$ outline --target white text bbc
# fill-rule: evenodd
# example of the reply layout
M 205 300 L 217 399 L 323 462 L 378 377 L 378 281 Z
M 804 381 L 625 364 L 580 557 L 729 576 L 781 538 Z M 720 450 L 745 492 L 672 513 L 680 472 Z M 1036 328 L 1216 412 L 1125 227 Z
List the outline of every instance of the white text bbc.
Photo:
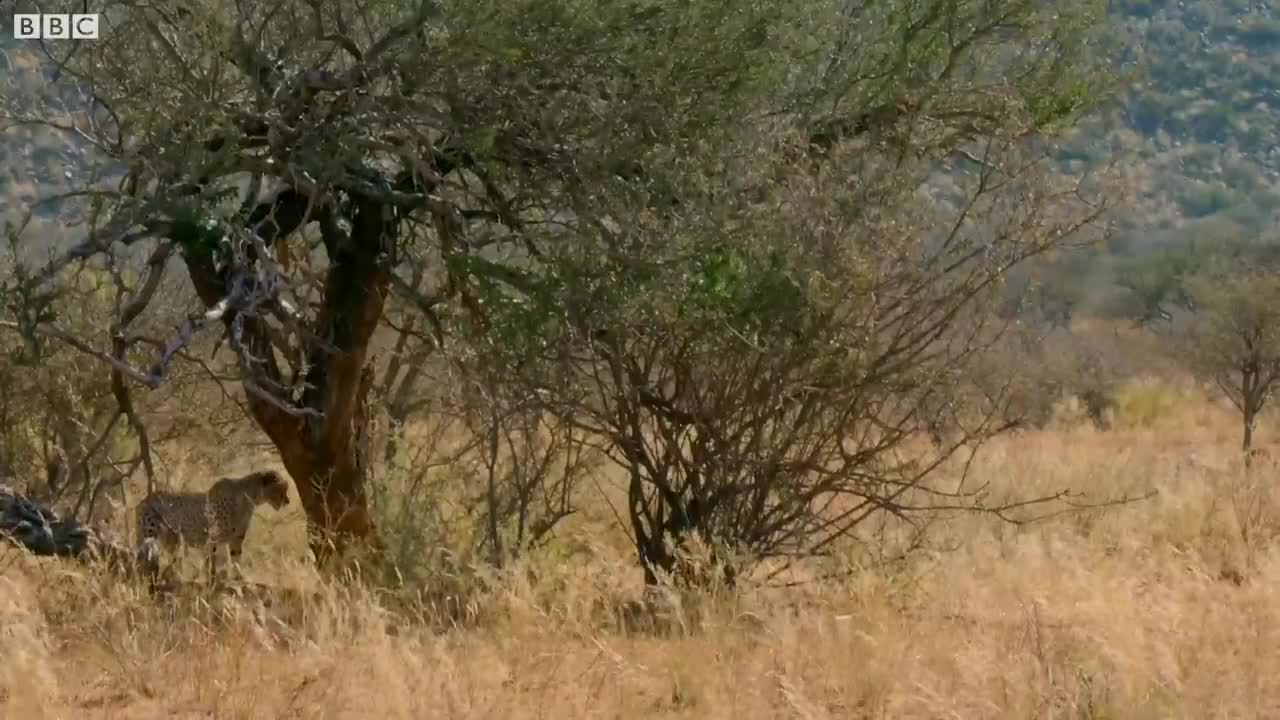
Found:
M 18 39 L 97 39 L 99 35 L 99 14 L 14 14 L 14 36 Z

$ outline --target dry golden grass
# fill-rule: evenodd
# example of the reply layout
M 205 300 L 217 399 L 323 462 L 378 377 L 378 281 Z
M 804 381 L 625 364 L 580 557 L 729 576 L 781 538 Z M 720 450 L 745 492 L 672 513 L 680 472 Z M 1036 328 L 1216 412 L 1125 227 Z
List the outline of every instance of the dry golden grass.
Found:
M 74 569 L 10 554 L 0 559 L 0 716 L 28 718 L 385 718 L 767 718 L 1179 718 L 1280 717 L 1280 551 L 1280 499 L 1272 466 L 1247 478 L 1238 466 L 1233 418 L 1192 391 L 1179 392 L 1156 413 L 1105 434 L 1064 421 L 1050 430 L 1003 439 L 988 448 L 975 472 L 1001 490 L 1028 493 L 1069 487 L 1100 497 L 1157 488 L 1160 495 L 1140 504 L 1074 514 L 1018 529 L 977 515 L 940 523 L 936 536 L 956 549 L 922 554 L 910 563 L 784 590 L 751 589 L 720 598 L 671 598 L 657 626 L 641 633 L 620 620 L 638 574 L 600 527 L 573 528 L 574 561 L 540 563 L 536 573 L 512 572 L 466 598 L 468 622 L 449 629 L 428 608 L 346 584 L 324 582 L 284 554 L 296 556 L 297 528 L 276 526 L 263 515 L 251 538 L 248 574 L 279 589 L 152 601 L 135 588 L 116 587 Z

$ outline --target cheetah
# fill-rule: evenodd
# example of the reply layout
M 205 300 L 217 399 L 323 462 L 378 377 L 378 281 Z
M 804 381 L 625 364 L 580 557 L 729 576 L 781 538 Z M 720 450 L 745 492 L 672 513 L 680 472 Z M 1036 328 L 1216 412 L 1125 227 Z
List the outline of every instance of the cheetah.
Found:
M 257 506 L 268 503 L 278 510 L 289 504 L 288 486 L 276 471 L 258 471 L 242 477 L 219 479 L 204 493 L 178 492 L 154 492 L 142 500 L 137 509 L 137 541 L 139 545 L 156 542 L 171 550 L 181 545 L 198 546 L 209 545 L 208 567 L 210 579 L 214 578 L 217 551 L 221 545 L 228 545 L 232 561 L 238 561 L 251 520 Z

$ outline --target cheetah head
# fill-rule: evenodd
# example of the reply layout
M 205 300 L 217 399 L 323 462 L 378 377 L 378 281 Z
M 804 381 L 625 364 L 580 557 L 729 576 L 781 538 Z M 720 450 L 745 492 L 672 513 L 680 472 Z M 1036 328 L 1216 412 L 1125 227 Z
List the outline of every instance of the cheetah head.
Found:
M 289 505 L 288 485 L 276 471 L 264 471 L 255 474 L 255 480 L 259 484 L 259 494 L 260 502 L 267 502 L 277 510 Z

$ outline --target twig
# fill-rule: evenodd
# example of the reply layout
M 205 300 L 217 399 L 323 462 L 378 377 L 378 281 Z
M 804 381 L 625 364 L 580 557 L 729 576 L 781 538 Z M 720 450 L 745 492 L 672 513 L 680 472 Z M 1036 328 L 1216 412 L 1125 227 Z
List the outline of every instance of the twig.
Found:
M 158 388 L 161 383 L 161 378 L 140 371 L 127 364 L 120 361 L 110 354 L 97 349 L 62 329 L 50 323 L 39 323 L 33 328 L 42 334 L 63 342 L 82 352 L 108 364 L 125 376 L 152 389 Z M 15 321 L 0 320 L 0 327 L 6 328 L 21 332 L 23 327 Z

